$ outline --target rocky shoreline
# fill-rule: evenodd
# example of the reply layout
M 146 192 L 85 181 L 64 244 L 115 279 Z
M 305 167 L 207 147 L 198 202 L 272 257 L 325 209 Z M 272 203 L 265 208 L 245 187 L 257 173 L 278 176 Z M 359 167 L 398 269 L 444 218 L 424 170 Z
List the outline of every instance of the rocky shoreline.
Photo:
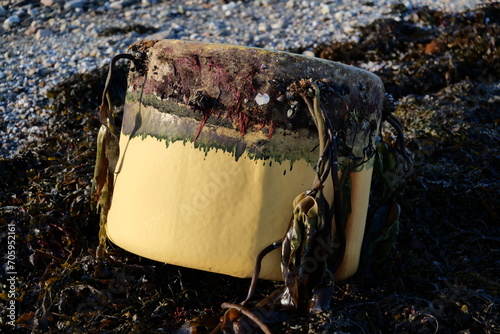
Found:
M 26 0 L 22 1 L 2 0 L 0 4 L 0 97 L 0 155 L 8 157 L 18 152 L 20 147 L 38 140 L 42 136 L 48 136 L 46 123 L 51 119 L 52 111 L 46 107 L 48 91 L 74 74 L 90 72 L 107 64 L 113 55 L 126 51 L 128 46 L 144 38 L 167 38 L 232 44 L 298 52 L 311 52 L 316 46 L 332 41 L 357 41 L 359 33 L 357 27 L 364 26 L 380 18 L 393 18 L 405 20 L 414 8 L 425 6 L 445 11 L 461 11 L 479 5 L 482 1 L 398 1 L 394 0 L 372 1 L 329 1 L 269 0 L 229 2 L 218 0 L 163 1 L 151 0 L 120 0 L 116 1 L 86 0 L 61 1 L 55 0 Z M 400 8 L 407 8 L 403 16 Z

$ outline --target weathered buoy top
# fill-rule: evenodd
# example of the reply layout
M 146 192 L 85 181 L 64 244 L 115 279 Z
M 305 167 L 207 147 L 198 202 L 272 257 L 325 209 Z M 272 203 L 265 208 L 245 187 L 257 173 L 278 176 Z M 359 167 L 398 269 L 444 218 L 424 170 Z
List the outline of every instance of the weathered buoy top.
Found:
M 126 107 L 134 109 L 125 113 L 122 130 L 124 134 L 134 136 L 153 135 L 170 143 L 180 140 L 194 141 L 196 146 L 207 151 L 214 148 L 234 153 L 236 160 L 244 152 L 256 159 L 272 159 L 279 162 L 305 159 L 312 165 L 316 162 L 318 154 L 313 151 L 318 142 L 317 130 L 306 105 L 305 98 L 312 98 L 314 94 L 310 83 L 314 82 L 320 90 L 321 104 L 339 135 L 339 158 L 340 168 L 348 162 L 360 166 L 369 160 L 375 146 L 375 137 L 380 122 L 384 90 L 381 80 L 372 73 L 339 63 L 301 55 L 255 48 L 174 40 L 151 40 L 132 45 L 131 50 L 137 60 L 129 76 Z M 173 125 L 165 127 L 164 118 L 176 117 L 176 122 L 167 123 Z M 153 114 L 148 112 L 148 106 L 161 112 Z M 139 114 L 137 107 L 140 103 L 143 107 Z M 193 131 L 193 122 L 197 122 L 196 131 Z

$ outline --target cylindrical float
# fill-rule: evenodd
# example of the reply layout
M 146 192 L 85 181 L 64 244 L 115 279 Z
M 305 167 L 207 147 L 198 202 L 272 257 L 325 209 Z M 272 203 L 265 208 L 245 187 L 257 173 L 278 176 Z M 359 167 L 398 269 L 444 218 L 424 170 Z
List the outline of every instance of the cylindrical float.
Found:
M 115 244 L 131 252 L 147 258 L 182 266 L 240 277 L 250 277 L 253 273 L 256 256 L 265 247 L 284 236 L 292 214 L 292 202 L 298 194 L 309 189 L 315 177 L 314 167 L 318 158 L 318 133 L 303 97 L 292 88 L 305 81 L 315 82 L 320 91 L 320 102 L 334 127 L 339 130 L 339 173 L 348 172 L 350 176 L 349 207 L 346 225 L 346 252 L 341 266 L 335 274 L 337 280 L 345 279 L 356 272 L 365 227 L 373 162 L 371 158 L 380 124 L 384 90 L 381 80 L 372 73 L 338 63 L 300 55 L 254 48 L 172 40 L 143 41 L 131 47 L 131 52 L 142 60 L 130 69 L 119 147 L 120 152 L 114 176 L 115 185 L 106 225 L 107 236 Z M 276 249 L 264 259 L 260 277 L 281 281 L 280 251 Z M 332 193 L 328 183 L 324 192 Z

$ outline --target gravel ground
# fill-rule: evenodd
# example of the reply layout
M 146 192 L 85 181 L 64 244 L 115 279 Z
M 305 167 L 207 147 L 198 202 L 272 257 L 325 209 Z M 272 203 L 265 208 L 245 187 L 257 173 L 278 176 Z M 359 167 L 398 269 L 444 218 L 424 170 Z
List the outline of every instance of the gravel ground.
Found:
M 357 35 L 356 27 L 365 25 L 381 17 L 402 17 L 393 9 L 403 6 L 409 9 L 424 5 L 446 11 L 460 11 L 477 6 L 483 1 L 462 0 L 445 2 L 433 0 L 414 1 L 368 0 L 343 1 L 339 0 L 330 1 L 268 0 L 227 2 L 219 0 L 164 1 L 150 0 L 123 0 L 115 1 L 89 0 L 42 0 L 4 1 L 0 2 L 0 125 L 0 155 L 7 157 L 12 156 L 24 145 L 48 134 L 45 125 L 51 116 L 51 110 L 46 109 L 47 91 L 73 74 L 88 72 L 109 62 L 111 56 L 125 51 L 130 44 L 145 38 L 162 38 L 192 40 L 262 47 L 271 49 L 306 52 L 319 44 L 334 40 L 342 41 L 349 40 L 356 41 Z

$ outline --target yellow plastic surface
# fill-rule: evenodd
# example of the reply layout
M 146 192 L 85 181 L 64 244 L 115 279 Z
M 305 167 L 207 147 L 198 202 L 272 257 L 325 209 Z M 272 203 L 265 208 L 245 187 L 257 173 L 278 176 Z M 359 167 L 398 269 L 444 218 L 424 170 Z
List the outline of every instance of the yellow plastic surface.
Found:
M 352 209 L 347 222 L 345 231 L 346 245 L 345 254 L 340 266 L 335 274 L 335 280 L 342 280 L 351 277 L 358 269 L 362 244 L 363 240 L 366 223 L 372 174 L 374 168 L 370 168 L 359 172 L 355 172 L 351 173 L 351 181 L 352 183 L 350 200 Z
M 284 236 L 292 213 L 292 201 L 300 193 L 308 189 L 314 178 L 313 168 L 304 161 L 296 161 L 291 171 L 289 162 L 282 164 L 251 160 L 243 155 L 237 162 L 230 153 L 212 150 L 206 153 L 196 148 L 190 143 L 175 142 L 167 146 L 165 142 L 149 136 L 145 138 L 135 137 L 127 144 L 129 137 L 122 134 L 120 139 L 121 155 L 118 163 L 122 166 L 116 177 L 116 184 L 107 223 L 107 235 L 113 243 L 131 252 L 147 258 L 177 265 L 239 277 L 252 277 L 256 255 L 265 247 Z M 282 280 L 280 265 L 280 248 L 265 256 L 260 277 L 265 279 Z M 359 191 L 357 195 L 362 201 L 352 203 L 352 212 L 361 212 L 353 218 L 362 220 L 363 232 L 369 192 Z M 363 184 L 353 184 L 353 197 L 357 189 L 366 189 L 366 181 L 369 187 L 372 168 L 355 174 L 366 174 L 362 179 Z

